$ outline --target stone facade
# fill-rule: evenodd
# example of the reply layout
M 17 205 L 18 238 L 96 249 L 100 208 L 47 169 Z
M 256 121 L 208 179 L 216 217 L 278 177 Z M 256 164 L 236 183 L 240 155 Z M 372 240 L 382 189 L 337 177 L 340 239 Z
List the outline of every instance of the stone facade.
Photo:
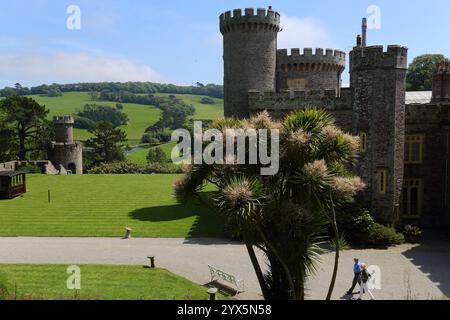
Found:
M 70 171 L 74 174 L 83 174 L 82 143 L 73 141 L 73 132 L 74 118 L 71 116 L 65 116 L 61 117 L 54 117 L 54 123 L 56 135 L 56 141 L 53 141 L 48 152 L 49 159 L 57 170 L 62 173 Z
M 326 108 L 335 118 L 338 125 L 344 130 L 356 135 L 364 135 L 366 142 L 358 163 L 353 170 L 364 179 L 368 186 L 362 198 L 377 218 L 389 224 L 404 223 L 417 223 L 450 227 L 450 170 L 449 166 L 450 134 L 450 67 L 447 63 L 439 69 L 434 78 L 432 98 L 422 102 L 406 104 L 406 94 L 407 48 L 395 45 L 387 46 L 366 46 L 366 24 L 364 20 L 362 25 L 363 37 L 358 36 L 356 45 L 350 53 L 350 88 L 341 88 L 341 75 L 345 67 L 345 53 L 337 50 L 306 48 L 301 54 L 300 49 L 280 50 L 275 47 L 281 17 L 270 8 L 268 12 L 258 8 L 256 18 L 253 9 L 246 9 L 244 18 L 240 9 L 221 14 L 221 30 L 224 35 L 225 90 L 225 116 L 242 118 L 266 110 L 277 119 L 294 110 L 311 106 Z M 414 146 L 416 154 L 421 153 L 421 159 L 415 163 L 405 161 L 405 138 L 413 135 L 423 137 L 419 148 L 418 141 Z M 240 21 L 235 27 L 230 27 L 230 21 Z M 267 21 L 269 12 L 273 20 Z M 407 185 L 412 180 L 413 187 Z M 249 30 L 251 23 L 256 24 Z

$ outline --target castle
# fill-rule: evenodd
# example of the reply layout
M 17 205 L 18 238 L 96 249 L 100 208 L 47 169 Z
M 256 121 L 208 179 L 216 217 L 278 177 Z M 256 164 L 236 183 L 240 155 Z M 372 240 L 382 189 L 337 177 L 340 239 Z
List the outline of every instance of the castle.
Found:
M 69 171 L 73 174 L 83 174 L 82 144 L 73 140 L 73 134 L 74 118 L 71 116 L 63 116 L 61 117 L 54 117 L 53 121 L 56 135 L 56 141 L 52 142 L 48 152 L 48 156 L 50 161 L 60 173 L 63 173 Z
M 16 160 L 3 163 L 0 163 L 0 173 L 5 172 L 17 171 L 27 166 L 32 166 L 40 168 L 41 172 L 47 174 L 83 174 L 83 148 L 82 143 L 73 140 L 73 134 L 74 118 L 71 116 L 58 116 L 53 118 L 56 139 L 49 146 L 47 152 L 48 160 L 42 160 L 22 161 Z
M 341 88 L 341 77 L 346 65 L 346 54 L 338 50 L 305 48 L 307 49 L 277 49 L 277 36 L 280 31 L 281 15 L 270 8 L 266 9 L 239 9 L 223 13 L 220 17 L 220 28 L 224 41 L 224 82 L 225 116 L 241 118 L 266 110 L 276 119 L 294 110 L 311 106 L 326 108 L 335 118 L 337 124 L 344 130 L 360 137 L 361 143 L 361 152 L 358 164 L 352 169 L 368 183 L 362 199 L 376 217 L 388 224 L 409 223 L 425 226 L 450 226 L 450 64 L 443 64 L 434 76 L 432 92 L 406 92 L 407 48 L 396 45 L 388 46 L 386 50 L 381 46 L 367 46 L 367 22 L 363 19 L 362 36 L 357 37 L 356 45 L 350 53 L 350 88 Z

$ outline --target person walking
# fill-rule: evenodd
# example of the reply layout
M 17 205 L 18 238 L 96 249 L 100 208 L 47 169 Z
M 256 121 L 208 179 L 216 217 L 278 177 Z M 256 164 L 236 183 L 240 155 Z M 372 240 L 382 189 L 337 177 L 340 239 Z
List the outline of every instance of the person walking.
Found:
M 361 287 L 361 270 L 362 272 L 361 264 L 359 260 L 359 258 L 354 258 L 354 267 L 353 265 L 354 276 L 351 288 L 348 290 L 347 295 L 353 295 L 353 291 L 356 286 L 356 284 L 359 284 Z
M 368 293 L 372 301 L 376 299 L 369 289 L 368 284 L 369 279 L 371 278 L 371 274 L 367 271 L 368 268 L 366 264 L 361 264 L 361 274 L 360 295 L 358 300 L 362 300 L 363 296 L 364 293 Z

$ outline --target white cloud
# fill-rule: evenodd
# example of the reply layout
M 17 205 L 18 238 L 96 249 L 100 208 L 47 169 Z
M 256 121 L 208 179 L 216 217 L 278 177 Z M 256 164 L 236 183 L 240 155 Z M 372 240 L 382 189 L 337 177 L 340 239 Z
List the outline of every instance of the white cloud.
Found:
M 318 19 L 310 17 L 301 18 L 284 14 L 282 14 L 282 24 L 283 30 L 278 37 L 278 48 L 282 49 L 285 48 L 303 48 L 307 47 L 318 48 L 334 48 L 334 43 L 325 24 Z
M 0 54 L 0 66 L 2 82 L 8 79 L 8 84 L 19 82 L 24 84 L 33 85 L 45 83 L 62 82 L 90 82 L 113 81 L 119 82 L 132 81 L 143 81 L 164 82 L 164 78 L 157 72 L 148 65 L 137 63 L 128 59 L 103 56 L 89 53 L 79 53 L 57 52 L 59 53 L 18 55 L 6 54 Z

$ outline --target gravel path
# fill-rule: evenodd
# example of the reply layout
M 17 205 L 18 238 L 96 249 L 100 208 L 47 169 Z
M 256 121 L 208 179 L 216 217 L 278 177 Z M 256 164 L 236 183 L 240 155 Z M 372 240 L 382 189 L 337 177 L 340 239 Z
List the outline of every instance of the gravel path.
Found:
M 0 263 L 61 264 L 109 264 L 142 265 L 148 264 L 147 256 L 155 254 L 157 266 L 165 268 L 200 284 L 207 284 L 210 279 L 207 265 L 216 266 L 245 281 L 247 292 L 239 296 L 243 299 L 260 299 L 258 284 L 245 247 L 239 243 L 215 239 L 136 239 L 126 240 L 110 238 L 20 238 L 0 238 Z M 405 299 L 407 296 L 414 299 L 440 299 L 445 295 L 450 297 L 450 242 L 435 243 L 421 246 L 404 245 L 386 250 L 351 250 L 342 252 L 335 292 L 333 299 L 350 299 L 343 295 L 350 285 L 352 277 L 352 258 L 357 256 L 370 265 L 378 265 L 381 270 L 381 290 L 372 291 L 377 299 Z M 324 299 L 331 276 L 334 258 L 334 254 L 324 254 L 317 276 L 310 279 L 308 286 L 314 289 L 307 292 L 310 299 Z M 263 258 L 259 258 L 264 266 Z M 408 295 L 408 287 L 412 293 Z

